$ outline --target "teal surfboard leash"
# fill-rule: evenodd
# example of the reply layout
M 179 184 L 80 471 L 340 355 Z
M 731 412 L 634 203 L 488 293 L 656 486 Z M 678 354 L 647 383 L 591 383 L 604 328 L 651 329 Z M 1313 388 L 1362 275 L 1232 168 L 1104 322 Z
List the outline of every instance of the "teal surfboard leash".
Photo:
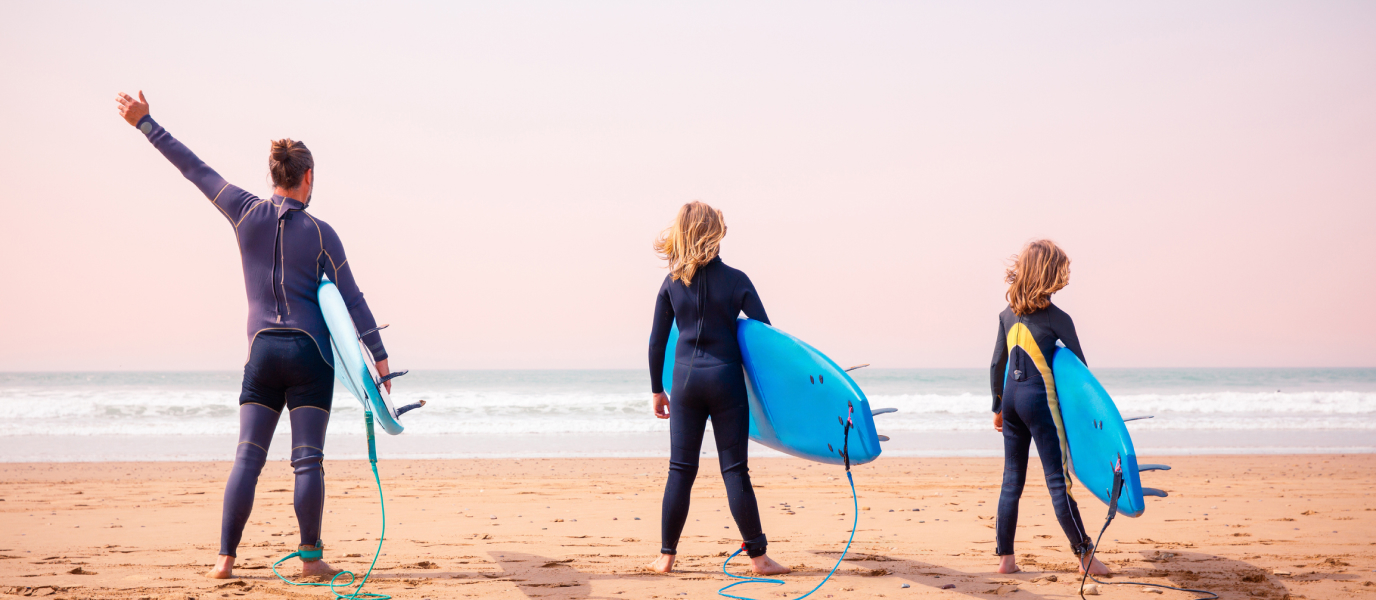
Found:
M 848 415 L 842 423 L 843 427 L 843 449 L 841 454 L 844 459 L 846 476 L 848 480 L 852 494 L 854 518 L 849 538 L 837 562 L 823 580 L 807 593 L 792 600 L 801 600 L 811 595 L 817 591 L 832 577 L 844 560 L 853 541 L 858 525 L 858 499 L 852 474 L 850 470 L 850 463 L 848 451 L 848 437 L 849 431 L 853 426 L 852 418 L 854 409 L 852 403 L 848 400 Z M 737 600 L 756 600 L 751 598 L 730 594 L 725 591 L 736 586 L 751 583 L 770 583 L 778 585 L 783 585 L 785 581 L 777 579 L 735 575 L 726 570 L 729 562 L 747 548 L 744 544 L 726 559 L 722 566 L 723 573 L 729 577 L 742 580 L 730 584 L 719 589 L 719 595 Z
M 349 600 L 391 600 L 391 595 L 368 593 L 362 591 L 380 555 L 386 528 L 385 500 L 383 496 L 378 470 L 373 415 L 371 411 L 365 411 L 365 420 L 370 464 L 379 495 L 380 510 L 382 518 L 382 528 L 377 549 L 368 569 L 356 588 L 351 593 L 340 593 L 339 588 L 347 588 L 353 585 L 356 578 L 355 574 L 349 571 L 341 571 L 333 576 L 329 582 L 320 583 L 306 582 L 294 582 L 283 577 L 277 570 L 277 566 L 290 559 L 302 556 L 302 552 L 298 550 L 283 557 L 272 565 L 272 573 L 286 583 L 293 586 L 305 586 L 328 587 L 336 599 Z M 336 582 L 343 575 L 348 575 L 348 581 Z M 322 545 L 317 541 L 317 548 Z

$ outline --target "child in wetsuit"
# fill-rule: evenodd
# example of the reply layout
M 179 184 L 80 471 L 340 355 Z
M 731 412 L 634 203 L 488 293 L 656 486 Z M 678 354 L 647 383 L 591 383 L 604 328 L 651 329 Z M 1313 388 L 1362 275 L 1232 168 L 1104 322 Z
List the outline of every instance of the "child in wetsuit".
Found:
M 1030 444 L 1036 442 L 1056 517 L 1080 560 L 1080 568 L 1095 574 L 1108 574 L 1107 568 L 1096 559 L 1086 565 L 1092 545 L 1071 492 L 1073 485 L 1069 472 L 1068 447 L 1060 420 L 1054 378 L 1050 367 L 1058 339 L 1086 365 L 1071 317 L 1050 302 L 1050 296 L 1068 284 L 1070 261 L 1064 251 L 1047 239 L 1027 243 L 1006 272 L 1008 307 L 1000 313 L 998 335 L 990 372 L 995 428 L 1004 435 L 1005 468 L 996 521 L 996 553 L 1000 558 L 999 573 L 1018 572 L 1013 549 L 1020 499 L 1026 480 Z
M 722 262 L 718 250 L 727 230 L 722 212 L 696 200 L 681 207 L 674 221 L 656 243 L 656 249 L 670 267 L 657 296 L 649 347 L 649 362 L 654 416 L 670 421 L 670 468 L 663 499 L 661 556 L 649 567 L 658 572 L 671 572 L 676 561 L 677 547 L 689 510 L 691 491 L 698 469 L 705 429 L 709 416 L 712 421 L 722 478 L 727 490 L 728 502 L 756 574 L 775 575 L 790 571 L 766 555 L 767 542 L 749 475 L 748 461 L 749 409 L 740 348 L 737 338 L 737 317 L 741 314 L 768 324 L 769 320 L 759 296 L 746 274 Z M 667 352 L 674 355 L 672 397 L 666 394 L 661 381 Z M 676 322 L 680 332 L 675 348 L 666 348 L 671 329 Z

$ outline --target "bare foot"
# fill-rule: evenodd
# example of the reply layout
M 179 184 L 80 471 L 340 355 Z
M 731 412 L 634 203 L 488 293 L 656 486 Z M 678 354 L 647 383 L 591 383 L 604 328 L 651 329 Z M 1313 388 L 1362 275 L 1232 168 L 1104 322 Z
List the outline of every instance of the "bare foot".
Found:
M 233 577 L 233 568 L 235 561 L 235 557 L 226 555 L 219 555 L 215 567 L 206 573 L 206 577 L 216 579 L 227 579 Z
M 323 560 L 317 560 L 302 563 L 302 577 L 313 577 L 327 580 L 341 571 L 332 567 Z
M 754 573 L 758 575 L 780 575 L 790 573 L 790 569 L 774 561 L 766 555 L 751 558 Z
M 646 566 L 649 570 L 662 573 L 671 573 L 676 559 L 676 555 L 668 554 L 662 554 L 655 561 Z
M 1021 570 L 1016 563 L 1014 555 L 1004 555 L 1000 557 L 1000 563 L 997 572 L 1003 574 L 1008 574 L 1020 572 Z
M 1089 565 L 1088 570 L 1090 575 L 1106 575 L 1110 574 L 1110 570 L 1095 557 Z M 1080 572 L 1084 574 L 1085 570 L 1084 561 L 1090 557 L 1086 556 L 1081 558 Z

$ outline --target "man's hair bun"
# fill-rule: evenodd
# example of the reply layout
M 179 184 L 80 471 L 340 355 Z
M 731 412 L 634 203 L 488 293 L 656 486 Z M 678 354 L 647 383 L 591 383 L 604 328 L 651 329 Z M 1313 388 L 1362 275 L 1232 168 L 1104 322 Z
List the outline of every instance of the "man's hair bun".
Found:
M 275 186 L 287 189 L 295 188 L 300 185 L 306 172 L 313 168 L 313 157 L 310 151 L 303 142 L 293 140 L 288 138 L 271 141 L 269 163 L 269 167 L 272 181 Z

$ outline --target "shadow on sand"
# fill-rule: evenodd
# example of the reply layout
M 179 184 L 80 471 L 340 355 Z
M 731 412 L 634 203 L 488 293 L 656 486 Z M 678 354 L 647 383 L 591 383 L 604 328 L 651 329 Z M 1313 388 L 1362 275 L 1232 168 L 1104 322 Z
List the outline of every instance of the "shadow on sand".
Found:
M 1139 553 L 1148 566 L 1134 564 L 1123 566 L 1118 554 L 1101 555 L 1115 572 L 1109 578 L 1099 577 L 1111 588 L 1161 589 L 1114 585 L 1129 581 L 1163 584 L 1175 587 L 1209 590 L 1222 596 L 1285 598 L 1291 593 L 1283 581 L 1265 570 L 1250 563 L 1202 553 L 1171 551 L 1144 551 Z M 990 571 L 969 572 L 924 562 L 876 554 L 848 556 L 836 577 L 853 577 L 859 575 L 893 575 L 914 585 L 938 589 L 954 584 L 953 592 L 1002 595 L 1018 590 L 1018 597 L 1030 600 L 1043 598 L 1033 580 L 1055 574 L 1058 581 L 1054 583 L 1057 597 L 1063 595 L 1068 586 L 1078 590 L 1080 575 L 1071 562 L 1060 565 L 1024 563 L 1024 571 L 1007 575 L 994 572 L 992 559 Z M 834 552 L 817 552 L 814 554 L 834 559 L 838 554 Z M 1356 576 L 1332 575 L 1324 578 L 1356 578 Z
M 1029 600 L 1048 598 L 1047 594 L 1062 597 L 1077 590 L 1080 578 L 1072 563 L 1039 563 L 1029 558 L 1023 560 L 1024 571 L 1004 576 L 991 570 L 969 572 L 930 563 L 880 554 L 855 554 L 848 556 L 828 586 L 845 587 L 845 580 L 860 577 L 891 577 L 907 583 L 936 590 L 947 589 L 961 594 L 1004 595 L 1017 591 L 1017 597 Z M 1282 579 L 1251 563 L 1203 553 L 1159 550 L 1101 555 L 1115 572 L 1109 578 L 1100 577 L 1110 588 L 1161 589 L 1115 585 L 1133 581 L 1212 591 L 1223 597 L 1286 598 L 1291 593 Z M 592 581 L 658 576 L 650 573 L 586 573 L 573 566 L 574 558 L 558 559 L 511 551 L 490 551 L 489 555 L 501 571 L 454 572 L 438 570 L 416 570 L 412 564 L 372 575 L 374 580 L 403 581 L 447 580 L 509 582 L 528 597 L 592 598 Z M 1359 579 L 1357 575 L 1314 573 L 1300 575 L 1295 580 L 1338 579 Z M 821 577 L 830 569 L 830 562 L 824 568 L 799 571 L 798 575 Z M 762 583 L 751 591 L 773 594 L 779 590 Z M 816 556 L 834 560 L 838 553 L 816 551 Z M 800 578 L 783 577 L 794 585 L 805 583 Z M 1045 581 L 1051 575 L 1057 576 L 1055 582 Z

